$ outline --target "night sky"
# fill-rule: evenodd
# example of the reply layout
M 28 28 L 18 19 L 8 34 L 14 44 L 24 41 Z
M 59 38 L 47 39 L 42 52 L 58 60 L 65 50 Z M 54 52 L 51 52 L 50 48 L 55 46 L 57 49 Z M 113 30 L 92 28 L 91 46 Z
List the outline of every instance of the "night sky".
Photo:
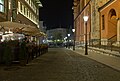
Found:
M 40 0 L 43 6 L 44 7 L 40 8 L 40 20 L 44 21 L 46 26 L 47 26 L 47 29 L 51 29 L 59 27 L 66 28 L 73 27 L 73 12 L 72 8 L 73 4 L 72 0 Z

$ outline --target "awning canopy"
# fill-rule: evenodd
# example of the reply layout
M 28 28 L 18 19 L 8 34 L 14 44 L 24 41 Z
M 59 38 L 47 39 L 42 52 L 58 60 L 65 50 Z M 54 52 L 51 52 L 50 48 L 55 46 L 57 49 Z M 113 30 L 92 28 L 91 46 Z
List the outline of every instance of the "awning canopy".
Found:
M 46 36 L 46 34 L 42 32 L 39 32 L 34 34 L 37 36 Z
M 0 32 L 3 28 L 5 31 L 11 30 L 9 31 L 16 32 L 20 33 L 20 32 L 24 34 L 31 35 L 38 35 L 36 34 L 40 33 L 40 31 L 37 27 L 23 24 L 21 24 L 16 22 L 7 21 L 3 22 L 0 22 Z M 43 35 L 42 33 L 41 35 Z

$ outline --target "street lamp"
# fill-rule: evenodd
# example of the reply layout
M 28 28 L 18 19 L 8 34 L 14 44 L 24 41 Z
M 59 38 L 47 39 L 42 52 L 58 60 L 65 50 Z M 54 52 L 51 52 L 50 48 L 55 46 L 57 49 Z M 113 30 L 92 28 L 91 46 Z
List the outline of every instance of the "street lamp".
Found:
M 64 44 L 67 49 L 67 37 L 65 37 L 64 39 L 64 43 L 66 44 Z
M 72 29 L 73 33 L 73 38 L 74 42 L 73 43 L 73 50 L 75 50 L 75 29 Z
M 69 40 L 70 34 L 66 34 L 68 35 L 68 48 L 70 48 Z
M 68 34 L 68 37 L 70 37 L 70 34 Z
M 88 51 L 87 44 L 87 26 L 88 16 L 84 16 L 83 18 L 85 23 L 86 28 L 85 41 L 85 55 L 88 55 Z

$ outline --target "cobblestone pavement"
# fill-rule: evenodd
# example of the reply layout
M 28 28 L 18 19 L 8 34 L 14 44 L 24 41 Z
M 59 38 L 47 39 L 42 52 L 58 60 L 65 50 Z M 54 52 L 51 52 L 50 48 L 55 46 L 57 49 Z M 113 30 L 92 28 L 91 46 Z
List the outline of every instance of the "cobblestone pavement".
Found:
M 97 62 L 86 57 L 80 55 L 69 50 L 62 48 L 50 48 L 48 53 L 45 54 L 41 56 L 36 59 L 35 59 L 30 63 L 27 65 L 23 67 L 24 66 L 12 66 L 8 68 L 4 67 L 0 67 L 0 81 L 120 81 L 120 72 L 105 65 Z

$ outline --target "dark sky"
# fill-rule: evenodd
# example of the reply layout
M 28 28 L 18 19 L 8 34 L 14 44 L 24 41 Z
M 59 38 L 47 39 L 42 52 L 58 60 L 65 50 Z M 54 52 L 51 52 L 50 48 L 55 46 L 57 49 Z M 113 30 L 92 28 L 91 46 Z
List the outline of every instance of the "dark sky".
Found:
M 73 6 L 72 0 L 39 0 L 42 2 L 43 6 L 43 8 L 40 8 L 40 20 L 42 20 L 46 23 L 47 29 L 55 28 L 58 27 L 69 28 L 71 26 L 72 28 L 73 24 L 73 15 L 72 4 Z

